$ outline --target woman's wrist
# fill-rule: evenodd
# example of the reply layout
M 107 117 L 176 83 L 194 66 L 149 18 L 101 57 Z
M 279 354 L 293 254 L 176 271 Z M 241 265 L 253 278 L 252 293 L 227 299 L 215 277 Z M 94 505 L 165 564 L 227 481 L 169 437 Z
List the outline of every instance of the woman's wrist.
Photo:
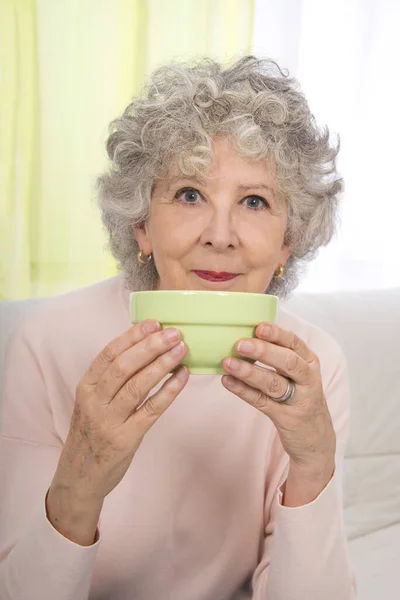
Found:
M 295 466 L 290 465 L 288 476 L 283 487 L 283 492 L 282 505 L 289 507 L 295 507 L 302 506 L 311 502 L 316 499 L 325 488 L 333 476 L 335 469 L 334 461 L 327 464 L 322 468 L 314 470 L 302 470 Z
M 82 546 L 89 546 L 94 544 L 96 540 L 96 532 L 104 500 L 92 498 L 88 498 L 84 499 L 76 494 L 71 490 L 56 484 L 51 484 L 46 496 L 45 502 L 47 518 L 54 528 L 65 537 L 74 542 Z

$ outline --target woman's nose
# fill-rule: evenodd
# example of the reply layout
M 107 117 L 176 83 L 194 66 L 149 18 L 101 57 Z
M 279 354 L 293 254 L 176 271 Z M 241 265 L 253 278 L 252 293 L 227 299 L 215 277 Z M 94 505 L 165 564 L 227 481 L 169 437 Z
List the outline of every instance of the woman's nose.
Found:
M 201 237 L 201 241 L 203 245 L 210 245 L 217 251 L 223 251 L 230 247 L 237 247 L 238 243 L 237 225 L 236 220 L 230 211 L 213 211 L 213 212 L 203 230 Z

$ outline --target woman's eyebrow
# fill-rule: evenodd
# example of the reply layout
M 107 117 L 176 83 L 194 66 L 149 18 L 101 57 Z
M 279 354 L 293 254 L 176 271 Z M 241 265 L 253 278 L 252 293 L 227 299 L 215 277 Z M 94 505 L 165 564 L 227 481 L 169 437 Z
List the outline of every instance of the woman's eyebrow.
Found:
M 169 191 L 172 186 L 176 183 L 181 181 L 182 182 L 190 182 L 197 183 L 201 185 L 205 185 L 206 181 L 196 176 L 191 176 L 177 175 L 173 177 L 170 177 L 167 179 L 168 183 L 167 191 Z
M 274 188 L 264 183 L 260 182 L 260 183 L 245 184 L 241 184 L 236 187 L 239 192 L 246 192 L 250 190 L 261 189 L 268 191 L 273 197 L 276 201 L 276 196 Z M 204 186 L 208 182 L 204 179 L 197 177 L 199 176 L 186 177 L 181 175 L 177 175 L 168 179 L 168 185 L 167 192 L 176 183 L 180 181 L 185 182 L 197 183 Z
M 263 183 L 255 183 L 253 184 L 249 184 L 245 185 L 243 184 L 238 186 L 237 189 L 242 192 L 245 192 L 252 189 L 264 189 L 270 192 L 274 197 L 275 199 L 275 191 L 272 187 L 267 185 Z

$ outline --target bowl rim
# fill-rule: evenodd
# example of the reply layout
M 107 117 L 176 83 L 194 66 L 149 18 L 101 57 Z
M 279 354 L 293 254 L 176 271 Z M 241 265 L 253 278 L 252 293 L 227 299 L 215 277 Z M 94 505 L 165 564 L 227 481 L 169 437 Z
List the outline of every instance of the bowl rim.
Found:
M 256 297 L 264 296 L 274 298 L 279 300 L 279 297 L 275 295 L 263 293 L 239 292 L 222 291 L 204 290 L 141 290 L 139 291 L 130 291 L 130 297 L 134 294 L 146 294 L 155 292 L 163 294 L 174 294 L 197 295 L 222 296 L 228 296 L 233 297 L 236 295 Z

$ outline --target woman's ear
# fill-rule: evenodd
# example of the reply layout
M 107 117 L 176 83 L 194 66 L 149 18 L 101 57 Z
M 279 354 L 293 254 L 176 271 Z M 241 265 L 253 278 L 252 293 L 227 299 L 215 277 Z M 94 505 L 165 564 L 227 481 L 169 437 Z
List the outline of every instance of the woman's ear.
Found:
M 285 265 L 287 261 L 291 254 L 291 250 L 289 246 L 282 246 L 280 254 L 280 264 Z
M 152 246 L 146 223 L 144 223 L 137 225 L 133 225 L 133 231 L 140 249 L 146 254 L 150 254 L 152 251 Z

